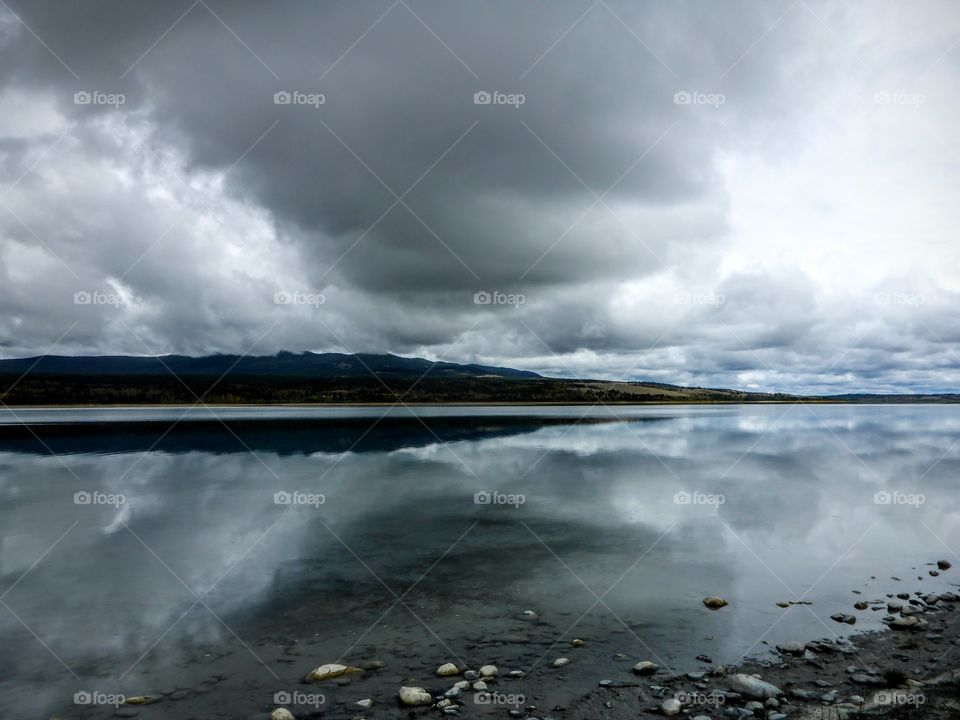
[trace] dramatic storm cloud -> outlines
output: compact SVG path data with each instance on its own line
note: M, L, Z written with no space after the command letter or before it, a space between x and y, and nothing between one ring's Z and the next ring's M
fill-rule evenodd
M0 14L0 354L77 353L271 353L281 349L385 352L509 365L550 373L794 391L955 390L960 376L960 182L960 11L954 2L702 2L397 0L281 2L199 0L195 2L3 0Z

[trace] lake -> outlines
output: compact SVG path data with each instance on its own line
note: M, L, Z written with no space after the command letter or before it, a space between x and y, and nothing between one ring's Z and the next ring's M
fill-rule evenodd
M115 696L156 695L158 704L120 710L143 717L266 717L284 692L296 717L355 717L360 698L374 698L377 716L406 717L394 702L401 684L439 685L432 671L444 661L526 672L508 687L541 708L566 703L604 678L628 679L632 664L647 659L679 673L739 658L768 655L778 641L840 636L881 627L882 612L853 610L853 603L923 586L933 591L955 587L950 571L931 577L937 559L959 560L960 407L952 406L797 405L622 407L295 408L20 409L0 412L0 706L8 717L111 717ZM300 684L305 673L324 663L370 664L378 660L385 666L337 684ZM704 596L720 596L730 604L715 612L703 607ZM837 611L855 615L855 626L830 620ZM502 712L502 708L476 706L472 714ZM572 660L562 671L551 666L560 656ZM777 602L811 601L782 609Z

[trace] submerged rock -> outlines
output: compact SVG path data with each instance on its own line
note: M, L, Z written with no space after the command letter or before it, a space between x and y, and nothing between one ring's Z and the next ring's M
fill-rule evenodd
M738 673L730 676L729 680L730 688L733 690L749 697L764 700L771 697L777 697L783 695L783 691L774 685L752 676Z
M806 650L806 644L798 641L791 641L776 646L781 653L796 655L802 655Z
M308 680L320 681L339 678L347 674L360 673L364 672L361 668L341 665L336 663L322 665L312 671L308 676Z

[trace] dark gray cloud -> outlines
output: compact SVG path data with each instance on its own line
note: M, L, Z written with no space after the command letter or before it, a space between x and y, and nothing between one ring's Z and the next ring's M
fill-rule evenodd
M42 352L52 343L75 352L267 352L282 348L372 350L515 364L555 372L786 389L822 387L945 387L956 375L955 252L945 245L957 215L940 197L956 173L943 167L957 133L945 125L956 113L957 60L945 39L960 28L960 15L947 3L933 3L893 35L882 35L899 11L894 4L837 10L822 3L439 2L205 2L11 2L0 18L0 130L0 344L8 355ZM922 198L924 261L903 277L901 232L912 227L906 217L889 218L888 190L876 182L876 157ZM520 307L474 304L478 291L523 295ZM477 92L520 94L523 104L476 104ZM897 141L861 148L856 138L879 127ZM277 305L277 292L299 293L304 304ZM104 301L77 305L72 297L84 291ZM276 104L275 93L303 93L290 104ZM877 236L877 250L863 262L862 247ZM74 93L102 93L78 105Z

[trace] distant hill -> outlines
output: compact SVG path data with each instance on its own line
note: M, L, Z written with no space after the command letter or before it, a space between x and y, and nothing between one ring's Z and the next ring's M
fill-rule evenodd
M414 377L455 378L460 377L539 378L538 373L508 368L446 362L434 362L419 358L406 358L388 354L295 353L281 352L274 356L215 355L202 357L171 355L155 357L115 356L47 356L17 359L0 360L0 374L22 374L28 372L32 377L43 376L103 377L108 376L161 376L174 374L180 377L220 376L228 373L232 376L305 378L347 378L370 377L371 373L390 378Z
M806 396L672 385L662 383L551 378L533 372L500 367L442 362L384 354L295 353L281 352L274 356L215 355L203 357L53 356L0 360L0 402L6 405L140 405L208 403L215 404L359 403L463 403L592 404L801 402L812 403L959 403L960 395L882 395L854 394L830 396Z

